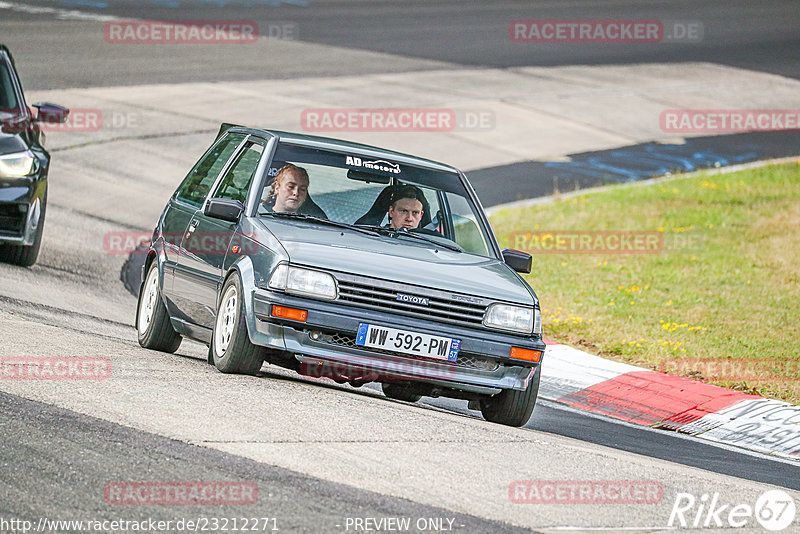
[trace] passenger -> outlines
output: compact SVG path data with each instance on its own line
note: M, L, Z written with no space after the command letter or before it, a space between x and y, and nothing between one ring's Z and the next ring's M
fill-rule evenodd
M390 206L388 211L389 223L390 227L396 229L405 228L409 230L417 229L423 216L423 203L424 197L422 191L414 186L401 186L392 193Z
M262 203L267 208L275 212L296 213L306 200L308 195L309 179L308 172L303 168L287 162L278 172L274 178L267 196Z

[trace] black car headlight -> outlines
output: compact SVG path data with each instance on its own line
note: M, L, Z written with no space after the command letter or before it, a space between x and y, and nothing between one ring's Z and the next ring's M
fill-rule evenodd
M29 150L22 152L0 155L0 176L8 178L19 178L27 176L33 173L38 167L38 161L34 154Z
M328 273L289 265L282 263L276 267L271 276L268 284L271 289L284 290L289 293L300 295L333 300L338 296L336 282L333 276Z

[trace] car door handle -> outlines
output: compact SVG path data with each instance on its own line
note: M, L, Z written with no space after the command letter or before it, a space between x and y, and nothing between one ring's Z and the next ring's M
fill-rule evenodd
M199 223L199 219L195 219L190 222L188 230L189 233L195 231Z

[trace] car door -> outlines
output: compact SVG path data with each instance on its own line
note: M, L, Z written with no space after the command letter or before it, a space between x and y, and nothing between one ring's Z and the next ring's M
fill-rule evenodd
M196 164L170 199L162 219L162 231L164 238L164 285L162 293L166 298L171 316L186 320L186 308L189 303L183 295L187 291L176 291L175 278L175 271L178 266L183 242L193 216L202 205L222 171L227 165L248 135L240 133L228 133L217 141Z
M186 302L185 312L192 323L209 328L213 327L216 311L217 295L223 280L223 266L230 243L238 223L225 221L205 215L202 206L193 215L186 232L176 274L176 288ZM240 148L217 182L210 197L233 200L246 204L247 195L265 148L264 142L251 136Z

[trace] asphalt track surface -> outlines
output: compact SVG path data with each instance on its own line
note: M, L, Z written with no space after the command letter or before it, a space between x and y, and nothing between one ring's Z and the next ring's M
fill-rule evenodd
M80 2L35 0L24 4L139 18L183 20L220 18L257 20L262 25L277 20L298 24L299 40L345 48L387 52L413 61L387 60L386 64L349 62L319 64L299 58L276 57L265 70L262 57L211 54L202 58L203 68L184 68L190 50L155 57L95 40L82 42L82 22L52 19L33 14L4 12L0 25L0 40L13 47L27 89L43 89L238 79L283 78L436 68L448 63L478 67L536 65L609 64L663 61L710 61L800 78L800 40L794 2L772 2L761 6L739 1L720 5L704 2L649 3L587 2L552 2L532 8L527 2L462 3L458 2L419 2L400 4L385 2L276 2L277 8L260 2L217 2L222 8L200 1ZM0 515L24 513L27 517L53 516L72 517L78 509L94 519L113 515L96 491L111 473L123 480L149 479L155 475L176 480L247 477L275 488L281 502L270 502L286 521L286 530L334 530L335 522L356 509L361 516L458 517L468 532L514 532L511 527L341 485L117 425L0 392L0 427L3 431L3 484L13 492L0 501ZM656 432L569 410L541 401L527 429L564 436L654 458L792 489L800 489L800 467L759 456L719 447L666 432ZM706 37L699 43L662 46L560 47L513 44L507 40L507 21L519 18L634 18L703 21ZM761 155L784 155L797 146L796 137L779 136L763 143ZM460 403L424 400L421 409L477 416ZM477 190L498 176L498 168L473 172ZM599 183L574 172L558 187L587 186ZM542 170L541 194L552 193L551 174ZM505 176L531 172L530 163L502 170ZM144 515L173 518L172 510L136 510ZM721 151L732 144L716 137L705 148ZM518 198L486 198L486 206ZM353 388L335 386L346 396Z
M388 57L385 62L363 62L356 57L320 62L277 52L265 54L243 45L231 53L230 45L219 45L211 54L165 47L112 45L87 30L84 22L67 18L40 21L30 27L31 13L3 11L2 41L29 58L20 70L27 87L36 89L198 81L263 79L427 69L448 64L475 67L493 67L627 64L661 62L706 61L800 78L800 25L796 0L707 2L702 0L627 2L600 0L531 2L519 1L466 2L454 0L396 2L380 0L329 1L269 0L28 0L11 3L112 16L153 20L255 20L264 34L276 23L294 23L296 30L291 39L349 49L381 52L416 60L403 65ZM592 45L512 43L508 37L509 22L519 19L615 19L701 22L703 30L700 42ZM59 49L58 59L53 58L52 50Z
M265 524L284 532L311 532L344 530L347 516L438 518L452 518L454 529L469 532L525 532L529 530L360 490L326 481L132 429L44 404L0 393L0 426L5 444L14 443L13 447L3 446L3 483L5 496L0 502L0 517L16 517L36 524L42 517L57 520L113 520L123 518L130 521L164 521L205 517L230 518L253 517L273 519ZM159 480L180 480L247 481L259 485L258 504L243 511L236 505L210 507L201 505L173 507L155 505L132 508L109 503L104 492L105 483L129 480L152 480L155 472Z

